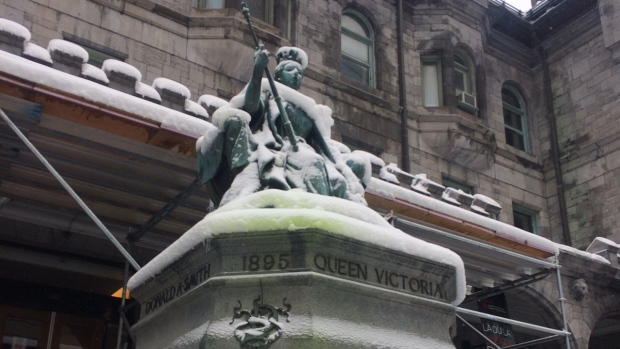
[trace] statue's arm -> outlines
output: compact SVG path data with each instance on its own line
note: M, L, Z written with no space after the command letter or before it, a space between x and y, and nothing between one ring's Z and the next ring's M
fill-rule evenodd
M255 61L252 76L247 88L244 103L244 108L249 114L253 114L259 110L260 106L261 88L261 84L264 71L269 62L269 52L261 45L255 54Z

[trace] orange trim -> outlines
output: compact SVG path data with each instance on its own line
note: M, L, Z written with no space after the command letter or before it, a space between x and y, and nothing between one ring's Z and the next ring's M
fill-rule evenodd
M163 126L157 122L143 118L139 115L133 114L111 107L92 102L42 85L38 85L0 72L0 92L18 98L42 105L42 112L53 116L144 143L189 156L196 157L195 143L197 138L193 136L176 131Z

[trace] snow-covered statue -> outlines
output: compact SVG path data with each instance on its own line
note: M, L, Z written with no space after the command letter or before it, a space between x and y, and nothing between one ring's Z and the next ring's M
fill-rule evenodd
M370 160L359 153L352 153L343 145L330 139L330 130L333 123L331 109L298 92L308 62L306 53L299 48L283 47L276 54L277 66L274 71L277 94L271 88L268 79L262 77L269 62L269 53L261 46L255 53L253 73L250 81L241 93L231 99L229 105L219 109L213 114L212 122L216 127L205 134L197 143L199 172L202 183L206 185L216 205L222 206L238 197L266 189L276 189L287 190L297 188L313 193L343 198L365 204L364 195L365 184L370 178ZM286 129L286 116L282 117L277 101L278 94L293 131Z

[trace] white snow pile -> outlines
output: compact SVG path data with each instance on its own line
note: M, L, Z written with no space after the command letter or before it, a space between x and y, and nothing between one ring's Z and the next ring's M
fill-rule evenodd
M198 138L209 130L216 128L208 122L196 117L178 112L168 109L168 112L161 121L161 127L183 134Z
M386 166L381 167L379 175L380 178L386 181L391 183L398 184L400 183L395 173L401 172L401 171L395 163L391 163Z
M82 62L87 62L89 59L89 55L85 49L78 45L65 40L59 39L52 39L48 44L48 50L50 53L58 51L71 56L80 58Z
M308 193L302 190L265 190L235 200L208 215L134 275L129 281L128 287L132 290L154 277L197 245L221 234L272 231L292 232L301 229L314 228L336 235L376 245L385 248L424 258L456 267L457 296L453 304L458 304L464 299L466 286L463 262L457 254L445 248L419 240L393 227L378 214L365 206L344 199Z
M102 66L102 70L108 74L111 72L116 72L127 76L132 77L136 80L136 83L142 80L142 75L138 69L131 65L122 61L114 59L108 59L103 62Z
M109 80L106 75L105 72L97 67L87 63L82 64L82 74L84 77L88 77L95 80L107 83L109 83Z
M461 204L458 200L459 195L465 195L465 193L460 189L457 190L453 188L447 187L442 194L441 199L449 203L458 207L460 208Z
M28 29L22 25L4 18L0 18L0 31L9 33L20 38L24 38L24 42L31 40L31 35Z
M416 175L415 175L411 185L411 188L416 191L425 195L429 196L431 195L428 189L434 182L430 180L428 180L426 174L418 174Z
M588 247L586 250L587 252L596 253L609 250L616 250L620 249L620 245L609 239L602 237L596 237Z
M602 256L597 254L586 251L583 251L573 247L561 244L558 243L557 245L560 251L571 254L578 255L585 258L598 262L606 264L612 264L609 260Z
M280 55L286 57L290 57L291 55L291 50L297 54L297 58L299 59L302 71L306 69L308 65L308 57L306 53L306 52L299 48L295 47L282 46L284 47L280 47L276 53L276 56Z
M153 81L152 85L155 89L172 91L173 92L184 97L185 99L189 99L191 96L191 92L187 87L182 84L167 78L159 77Z
M185 102L184 106L184 110L195 115L205 118L209 118L209 115L205 108L204 108L199 104L195 102L188 99L186 99Z
M52 64L53 62L51 58L50 54L48 50L42 47L31 42L27 42L24 46L23 54L26 56L38 59L45 62Z
M418 205L427 209L489 229L495 232L497 236L524 244L558 256L559 251L557 244L540 236L527 232L502 222L484 217L478 214L460 208L411 190L380 180L373 178L365 191L370 193L390 199L398 199Z
M501 209L502 207L498 202L494 200L489 197L482 194L475 194L473 195L474 199L484 203L489 206L493 206L498 208Z
M144 98L148 98L155 101L162 102L161 97L157 91L151 86L142 82L138 81L136 84L135 90L136 94Z
M85 100L115 108L140 117L157 122L172 130L184 133L197 138L206 133L209 129L214 128L209 122L191 116L107 87L91 81L56 70L18 56L0 50L0 71L9 75L16 76L20 78L42 86L46 86L85 99ZM117 69L118 65L107 61L109 69Z
M212 108L218 109L227 105L229 105L227 101L221 98L211 95L206 94L201 96L200 96L198 100L198 103L204 107L207 108L214 107Z
M228 119L234 118L238 118L247 123L251 122L251 116L245 111L240 109L228 107L223 107L216 110L213 115L212 123L221 130L223 130L225 124Z

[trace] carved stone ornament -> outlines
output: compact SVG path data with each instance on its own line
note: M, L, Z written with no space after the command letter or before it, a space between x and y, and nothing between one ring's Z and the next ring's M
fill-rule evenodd
M581 301L588 293L588 286L585 281L584 279L577 279L573 281L572 281L570 285L570 293L573 298L578 301Z
M284 324L279 321L280 316L285 317L286 322L289 322L288 317L291 306L287 301L285 297L283 301L284 308L277 308L273 306L262 303L260 295L253 302L253 310L241 310L242 306L239 300L239 306L234 308L233 320L229 323L234 324L235 320L242 317L244 321L237 326L234 331L234 336L240 343L240 349L246 349L255 348L264 349L268 348L281 337L284 330Z

